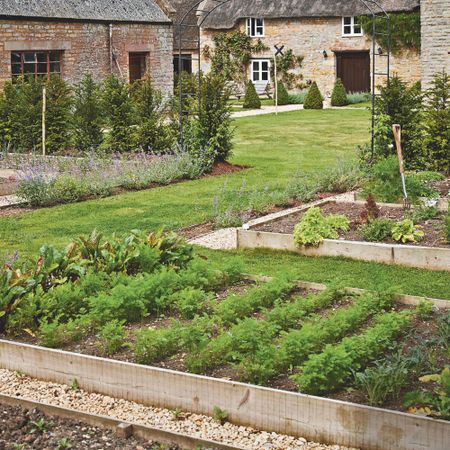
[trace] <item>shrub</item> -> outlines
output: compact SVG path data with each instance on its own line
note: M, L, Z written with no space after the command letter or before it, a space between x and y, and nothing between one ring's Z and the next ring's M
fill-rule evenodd
M226 161L231 155L232 145L233 129L231 125L231 110L228 102L229 98L229 91L226 87L224 79L220 76L210 74L205 76L201 88L201 105L199 119L200 145L200 151L208 150L209 154L207 159L214 162L221 161ZM205 155L200 155L205 159Z
M85 151L97 149L103 141L103 134L102 130L103 120L100 101L100 88L94 81L91 74L87 74L80 83L75 86L74 107L74 133L75 147L79 150Z
M249 80L246 85L245 95L244 99L243 108L248 109L260 109L261 107L261 101L257 93L254 85L252 81L250 80Z
M416 242L421 239L424 235L424 233L419 225L414 225L413 221L409 219L405 219L393 225L392 232L392 236L393 240L404 243L411 242Z
M331 99L331 105L339 107L348 105L347 93L343 83L341 79L337 78L332 94Z
M446 240L446 241L450 243L450 210L449 210L446 215L444 221L444 236Z
M125 336L124 321L120 321L116 319L106 323L99 331L97 335L98 340L97 345L102 355L106 355L110 356L116 353L122 348L124 344Z
M422 103L422 98L419 84L415 84L410 87L397 76L393 76L388 85L379 87L380 95L376 99L375 107L377 115L380 119L377 124L375 136L376 157L380 158L395 154L395 146L392 129L392 124L400 124L402 128L402 143L404 154L405 164L407 168L423 168L425 163L419 144L421 130L420 123Z
M105 80L102 87L102 106L105 112L107 124L109 131L105 144L108 149L113 152L128 152L136 149L135 138L135 134L132 126L134 125L133 116L133 106L128 83L114 76L110 75Z
M320 208L318 207L312 207L303 216L299 223L295 226L294 233L294 241L299 246L312 245L317 246L322 243L324 239L336 239L339 237L338 230L348 231L349 227L349 221L347 217L342 215L332 215L324 216Z
M443 72L435 75L433 79L431 88L426 92L426 98L424 115L422 124L424 131L423 148L427 166L432 170L442 171L450 173L450 77L447 73Z
M367 223L361 226L358 230L366 241L375 242L381 242L391 238L394 224L390 219L382 219L377 219L371 220Z
M47 109L46 110L46 149L48 153L54 153L59 151L63 151L70 147L72 135L72 116L71 112L72 106L72 89L58 76L52 76L46 84Z
M372 193L378 201L389 202L391 203L396 202L404 197L399 169L398 158L393 155L386 158L381 159L372 166L369 176L364 186L364 190L365 194ZM431 172L418 173L406 172L406 186L409 199L413 202L417 202L420 197L434 197L438 196L437 191L432 187L431 182L441 178L440 174L435 174Z
M283 82L279 81L277 84L277 91L278 105L288 105L290 102L289 95Z
M355 104L364 103L368 102L372 100L372 96L371 93L360 92L358 93L351 93L347 94L347 104Z
M316 82L313 82L310 87L304 101L304 108L307 109L323 109L323 98L322 94L321 94Z
M146 76L145 78L136 82L132 86L132 96L134 101L137 126L137 145L146 152L157 154L162 154L170 152L174 144L174 138L170 126L166 124L166 116L165 112L166 106L161 93L154 88L150 77Z
M304 104L304 101L307 94L307 90L302 92L291 94L289 94L289 104Z

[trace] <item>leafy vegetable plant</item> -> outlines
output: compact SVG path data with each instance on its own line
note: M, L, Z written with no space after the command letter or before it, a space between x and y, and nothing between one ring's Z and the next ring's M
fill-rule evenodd
M421 239L424 235L424 233L421 229L422 227L418 225L414 225L413 221L409 219L405 219L402 221L398 222L393 226L392 231L392 237L395 241L404 243L411 242L416 242Z
M339 237L338 230L349 231L349 222L348 218L342 215L332 215L324 216L320 208L314 207L308 210L303 216L299 223L295 226L294 233L294 240L298 246L317 246L321 244L324 239L336 239Z

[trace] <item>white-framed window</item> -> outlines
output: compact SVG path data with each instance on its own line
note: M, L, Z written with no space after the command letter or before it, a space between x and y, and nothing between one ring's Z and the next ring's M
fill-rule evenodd
M342 35L345 36L362 36L363 32L360 19L359 17L349 16L342 18Z
M270 83L270 60L266 59L252 59L251 62L251 81L254 83Z
M248 36L253 37L264 37L264 19L260 18L248 18L247 21L247 32Z

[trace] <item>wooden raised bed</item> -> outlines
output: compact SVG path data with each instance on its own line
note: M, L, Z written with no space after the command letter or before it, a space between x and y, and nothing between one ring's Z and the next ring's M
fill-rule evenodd
M278 221L296 215L314 206L323 206L331 202L338 204L347 203L360 207L366 202L359 201L348 202L355 195L351 193L346 195L336 197L300 207L287 210L280 214L263 217L250 222L237 230L237 247L250 249L261 248L290 251L308 256L318 256L347 257L352 259L436 270L443 270L450 271L450 247L438 247L389 243L376 243L353 240L337 239L339 240L327 239L318 247L297 247L292 233L269 231L260 231L266 225L273 225ZM400 209L403 205L391 204L381 204L378 206L394 209ZM276 229L276 225L271 228Z
M450 422L344 402L234 382L111 360L0 340L0 367L14 371L21 370L31 377L70 385L76 379L80 387L85 390L150 405L174 409L178 408L195 413L212 415L215 404L230 413L231 422L263 430L303 437L319 442L333 443L370 450L447 450L450 439Z

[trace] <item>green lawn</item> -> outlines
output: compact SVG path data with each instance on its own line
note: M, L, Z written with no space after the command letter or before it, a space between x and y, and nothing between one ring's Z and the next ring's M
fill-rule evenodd
M370 113L364 110L343 110L303 111L237 119L236 124L235 150L232 163L252 166L248 170L230 175L198 180L145 191L129 193L105 199L38 210L19 216L0 219L0 257L18 250L23 255L33 255L44 242L62 246L74 237L91 232L94 228L107 234L114 232L124 232L134 229L152 230L164 225L171 230L203 221L211 210L213 198L223 184L239 185L245 180L249 186L286 185L289 175L299 169L311 171L318 170L334 165L337 159L347 160L355 158L355 146L368 140L369 134ZM201 253L208 256L216 265L236 254L243 255L247 265L247 271L269 275L294 270L300 279L323 282L344 278L349 286L373 288L391 286L396 287L398 292L444 298L450 298L450 273L434 272L329 258L309 258L285 253L261 252L216 252L200 249Z
M238 119L236 123L235 153L232 159L233 163L251 166L248 170L230 175L203 179L140 192L133 192L110 198L37 210L20 216L0 219L0 256L19 250L23 254L34 253L44 243L63 245L75 236L91 232L95 228L104 233L122 232L134 229L154 229L164 226L170 229L177 229L184 226L201 222L211 210L213 198L225 181L238 186L245 180L249 186L259 186L285 184L290 174L298 169L318 170L335 164L336 159L354 159L355 145L368 139L369 115L366 111L326 111L303 111Z

